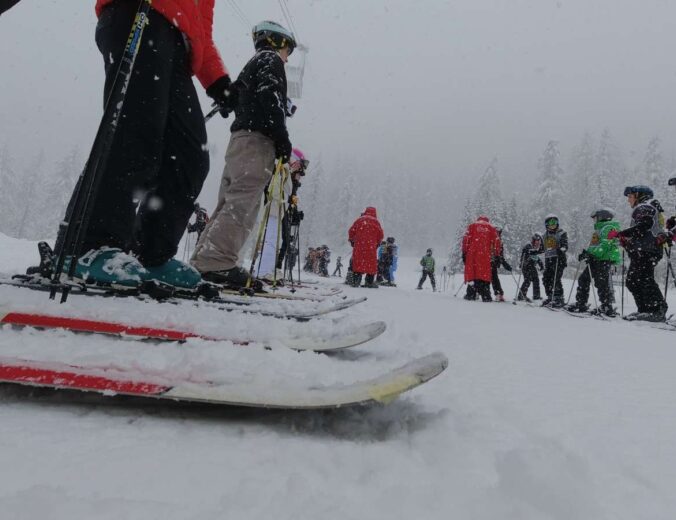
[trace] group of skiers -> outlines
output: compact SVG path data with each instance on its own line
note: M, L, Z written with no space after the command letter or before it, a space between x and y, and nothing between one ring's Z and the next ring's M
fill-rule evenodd
M672 239L676 241L676 215L665 221L661 204L655 199L652 189L642 184L625 187L624 194L632 210L630 226L622 230L611 209L603 208L592 211L593 229L589 243L578 255L578 265L574 278L577 283L576 300L566 308L571 312L590 312L589 299L592 280L598 292L598 307L590 310L611 317L617 315L612 277L613 267L622 264L624 269L622 247L629 259L629 267L626 273L626 286L635 299L637 311L624 317L629 320L665 321L668 305L655 279L654 270L666 251L669 258ZM532 234L531 241L522 247L519 263L523 283L517 282L517 300L531 301L527 294L532 283L534 300L541 300L539 269L542 273L542 281L546 297L542 305L560 308L566 304L561 280L567 265L568 237L555 214L549 214L544 219L544 232ZM513 268L504 260L501 230L492 225L487 216L481 216L468 226L462 242L462 259L464 263L464 278L467 285L465 299L473 300L480 296L483 301L491 301L490 284L499 301L505 301L497 272L500 265L510 272ZM676 185L676 177L669 180L669 185ZM666 274L673 273L670 263Z
M322 245L315 248L309 247L305 259L305 263L303 269L304 271L327 277L329 276L328 267L330 263L331 255L330 248L326 245ZM338 256L338 263L342 268L341 260ZM337 269L340 269L337 264Z
M104 114L118 113L110 139L103 145L92 149L97 164L95 190L83 187L83 175L74 191L59 230L55 248L57 256L73 243L74 278L90 283L132 289L143 288L146 282L157 282L175 289L194 291L205 281L241 288L251 282L249 271L241 267L240 250L251 234L261 206L262 195L274 174L282 170L288 179L304 174L308 162L297 152L295 160L285 120L293 114L287 95L285 64L297 45L294 34L276 22L264 21L254 26L251 32L255 53L233 82L212 39L215 0L96 0L95 9L98 20L95 39L102 56L105 73L103 100L110 100L112 92L119 92L123 102L107 108ZM234 112L217 205L208 221L195 204L210 167L205 120L191 76L195 75L225 119ZM189 264L173 257L193 211L198 218L189 230L199 237ZM128 63L132 71L125 87L119 64ZM137 40L141 42L133 60L125 54ZM82 226L73 242L70 226ZM295 189L289 196L289 207L296 204ZM286 213L287 229L293 218ZM288 230L283 237L289 242ZM3 11L18 2L14 0Z

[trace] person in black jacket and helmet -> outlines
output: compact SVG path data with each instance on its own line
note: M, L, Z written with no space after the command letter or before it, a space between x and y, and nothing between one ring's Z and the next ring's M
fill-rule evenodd
M644 185L626 186L624 193L632 210L631 223L629 228L619 231L612 231L608 234L608 238L619 238L620 245L625 248L630 260L630 265L626 277L626 287L633 295L638 311L625 316L626 320L664 321L668 306L654 277L654 270L663 254L663 247L669 238L664 231L663 210L659 202L654 197L652 189Z

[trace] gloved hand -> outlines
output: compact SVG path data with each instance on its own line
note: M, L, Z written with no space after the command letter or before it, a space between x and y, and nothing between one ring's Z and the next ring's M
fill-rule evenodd
M284 164L288 163L292 150L292 144L288 138L284 141L275 143L275 155L276 159L281 159Z
M206 89L207 95L213 99L215 104L221 109L219 111L223 118L228 118L229 113L233 111L237 105L238 97L237 89L233 85L229 76L225 75L219 78Z
M666 228L670 230L676 226L676 216L673 216L668 218L665 224Z
M544 271L544 266L542 262L539 263L539 268L541 272Z
M621 247L626 248L628 241L628 239L627 238L623 236L619 236L619 243Z
M503 267L509 272L511 272L513 270L511 266L506 262L503 261Z
M619 237L619 231L612 229L614 230L610 230L607 236L608 239L614 239Z
M462 260L463 264L466 263L466 256L463 252L462 256Z
M659 233L656 237L656 243L658 247L660 247L667 242L670 247L671 245L671 238L668 234L664 233Z
M589 255L586 250L583 250L578 256L578 262L580 262L584 261L588 259Z

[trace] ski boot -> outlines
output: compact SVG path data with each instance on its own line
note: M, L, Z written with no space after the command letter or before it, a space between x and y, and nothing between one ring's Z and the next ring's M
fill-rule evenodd
M531 302L533 301L522 293L520 291L517 297L517 301L524 301L528 303L533 303Z
M566 309L568 312L577 313L584 313L588 311L590 307L586 304L579 303L575 303L567 306Z
M551 304L551 307L554 308L559 309L564 307L565 305L563 298L554 298L554 299Z
M73 275L73 279L80 283L125 290L137 290L144 281L147 271L135 257L128 254L118 248L104 246L98 249L92 249L77 259ZM63 265L62 281L66 278L70 267L70 258L66 258Z
M598 309L598 313L612 318L617 316L617 310L610 304L602 304Z
M541 306L546 307L551 307L552 305L552 299L548 297L549 298L544 299L542 302Z
M504 295L500 294L497 294L496 297L496 301L499 302L505 302L505 300Z
M201 273L203 279L209 282L221 285L223 288L236 290L251 289L255 292L259 292L263 291L263 286L260 280L253 279L249 283L250 273L244 269L238 266L226 270L212 271ZM250 284L250 287L246 287Z
M194 291L202 281L202 277L198 271L190 265L173 258L166 262L157 266L145 266L146 272L143 277L143 281L165 285L180 290L185 290Z
M652 312L638 312L625 316L624 320L631 321L637 321L660 322L666 322L666 315L664 311L659 310Z

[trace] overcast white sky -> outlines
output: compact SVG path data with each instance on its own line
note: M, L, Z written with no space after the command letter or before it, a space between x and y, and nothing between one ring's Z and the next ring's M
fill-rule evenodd
M315 158L320 152L325 161L340 153L376 169L387 169L431 179L441 174L463 178L480 173L495 154L499 157L503 175L515 175L522 169L532 169L548 139L559 139L564 150L576 144L586 130L596 134L608 126L621 145L641 156L650 136L661 135L667 155L672 153L676 136L676 65L674 55L676 47L676 1L661 0L287 0L301 40L309 46L304 95L296 117L289 123L293 143ZM87 154L100 117L103 66L94 42L94 0L24 0L0 18L0 146L6 143L15 157L32 157L41 146L56 161L76 144ZM237 18L229 0L216 0L215 40L233 77L253 53L248 26L265 18L285 23L277 0L236 0L249 22ZM218 118L209 122L210 139L224 149L230 123ZM217 184L221 171L212 171L208 186Z

